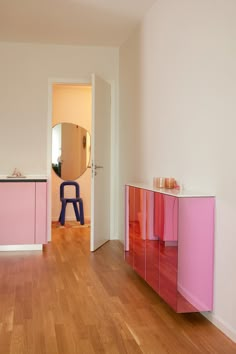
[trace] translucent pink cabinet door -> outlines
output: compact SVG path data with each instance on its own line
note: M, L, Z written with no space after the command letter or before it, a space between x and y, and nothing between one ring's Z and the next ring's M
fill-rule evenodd
M175 197L167 195L163 195L163 215L164 223L163 232L163 236L161 239L164 241L177 241L177 227L178 207L178 199Z
M159 295L177 312L191 312L208 311L212 310L213 278L213 257L214 217L214 198L177 198L168 196L164 196L164 235L163 240L160 240L159 267ZM170 198L177 199L173 203Z
M177 308L177 278L178 256L177 229L178 201L176 197L169 196L163 194L161 208L162 206L162 221L163 219L162 234L160 235L159 248L159 294L176 312Z
M179 203L178 250L179 255L178 266L178 293L195 308L195 311L211 311L213 307L213 275L214 253L214 212L215 198L209 197L201 198L180 198Z
M145 279L145 270L146 246L145 242L146 234L146 192L141 189L129 186L126 186L126 229L125 252L125 258L128 263Z
M35 183L27 182L2 182L0 185L0 193L1 197L0 204L0 245L13 245L32 244L34 243L35 217Z
M126 221L125 219L126 225L125 246L125 259L129 265L130 264L133 268L133 245L134 241L135 221L135 189L134 187L126 186L125 193L125 199L126 199L125 203L126 207Z
M154 233L159 239L163 239L164 235L164 195L160 193L156 192L154 194Z
M146 191L146 280L149 285L157 292L159 292L159 243L158 236L156 236L154 228L154 194L156 193L150 191Z
M145 279L146 274L145 270L146 266L145 262L146 258L146 191L139 188L135 188L134 194L135 204L134 202L133 212L134 210L133 217L134 230L133 235L133 266L136 271L139 275Z
M181 205L179 207L180 199L167 195L163 195L163 204L162 202L164 224L163 225L163 233L159 243L159 295L177 312L196 312L197 310L179 290L179 285L178 281L179 277L179 264L180 260L179 251L179 239L178 234L180 222L179 217ZM181 222L188 222L183 215ZM188 272L188 267L186 263L186 272ZM188 239L184 240L188 243ZM191 237L191 234L186 237Z

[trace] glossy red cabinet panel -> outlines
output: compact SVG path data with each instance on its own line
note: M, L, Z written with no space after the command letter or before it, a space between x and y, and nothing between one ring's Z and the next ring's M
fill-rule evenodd
M134 199L135 201L133 207L133 221L132 219L133 227L133 267L139 275L145 279L145 270L146 248L146 195L146 191L141 189L135 188L134 195Z
M178 220L177 222L178 214L178 198L172 196L166 195L164 195L164 231L163 240L166 241L177 241L178 227Z
M173 309L177 310L178 297L177 290L177 278L178 256L177 229L178 202L177 198L167 195L161 193L155 192L154 197L155 203L154 207L155 213L155 219L154 223L157 223L156 231L161 232L158 234L159 238L159 289L158 293Z
M126 200L126 216L125 225L126 229L125 248L125 259L128 264L130 264L133 268L133 244L135 225L134 215L135 193L135 188L126 186L125 196Z
M126 198L128 205L127 211L128 210L127 218L126 227L128 231L128 236L126 240L126 247L125 258L128 263L134 268L139 275L145 278L146 246L146 192L141 189L131 187L127 188Z
M174 245L170 245L160 240L159 247L159 251L160 249L159 256L160 262L159 269L159 294L172 308L176 310L177 306L177 276L178 254L178 248L177 243Z
M178 290L181 295L191 303L194 307L200 311L208 311L213 309L213 284L214 262L214 205L215 203L214 198L181 198L179 202L178 244Z
M155 234L158 238L163 240L164 236L164 195L160 193L156 193L152 192L154 196L154 232Z
M154 203L155 205L154 197L154 193L150 191L146 191L146 221L147 219L146 228L146 277L145 279L150 286L157 292L159 291L159 241L158 236L156 236L154 225Z

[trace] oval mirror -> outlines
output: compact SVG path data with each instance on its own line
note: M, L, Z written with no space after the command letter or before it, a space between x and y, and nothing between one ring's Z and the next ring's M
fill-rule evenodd
M86 170L89 164L90 160L90 135L87 130L75 124L71 123L61 123L56 125L52 129L52 167L55 172L61 179L66 180L75 180L79 178Z

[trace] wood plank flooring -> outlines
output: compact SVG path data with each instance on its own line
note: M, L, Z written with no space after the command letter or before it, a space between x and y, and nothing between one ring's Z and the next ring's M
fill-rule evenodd
M161 354L167 353L176 354L213 353L236 354L236 345L208 321L199 314L175 314L155 293L123 260L123 245L118 241L111 241L107 243L95 253L89 253L89 228L54 228L52 242L44 247L43 253L37 252L22 252L0 253L0 354L51 354L104 353L112 354L121 353L156 353Z

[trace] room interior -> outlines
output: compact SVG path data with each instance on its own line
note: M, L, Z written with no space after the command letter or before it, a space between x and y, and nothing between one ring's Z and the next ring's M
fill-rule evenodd
M236 26L235 22L236 4L233 0L219 1L159 0L155 1L144 1L138 21L130 15L130 21L125 22L127 32L122 32L119 38L116 29L103 31L104 41L99 38L102 32L95 29L94 41L89 31L87 40L76 41L74 27L58 26L58 37L43 38L40 31L33 34L26 25L20 22L24 16L9 16L13 1L5 5L5 18L9 20L9 32L5 20L0 23L0 51L1 61L0 72L1 120L0 139L1 143L0 156L2 176L10 175L16 167L26 175L46 176L49 185L58 190L60 180L51 169L51 129L55 122L50 105L52 98L50 86L61 79L75 83L84 78L86 82L93 72L112 83L111 146L111 192L110 239L125 242L125 185L133 181L151 184L154 176L174 176L185 189L202 190L215 196L214 265L214 297L213 312L202 312L204 316L232 340L236 343L236 285L233 279L236 266L235 250L235 191L232 185L235 179L236 171L234 162L235 140L234 134L236 126L235 115L236 70L235 65L236 55L235 42ZM52 204L51 189L47 201L47 215L50 222L59 216L60 203ZM113 12L108 6L103 14L104 25L109 15L114 15L114 27L127 18L123 12ZM93 0L83 8L95 19L97 8L91 8ZM90 184L83 179L91 173L87 169L80 179L80 183ZM25 3L18 15L29 11ZM67 43L63 30L72 37ZM86 202L86 216L89 217L89 202ZM48 15L53 14L53 2L51 2ZM74 7L71 22L75 21L76 12ZM131 12L137 6L129 1ZM65 12L66 6L64 2L59 11ZM64 122L67 118L63 116L58 119ZM85 129L90 132L89 122ZM52 237L49 230L48 241ZM32 18L37 17L36 10Z
M65 180L74 180L78 182L80 186L80 192L83 199L85 219L86 224L90 225L91 205L90 207L91 193L91 169L89 169L91 148L91 118L92 112L91 89L91 85L59 84L53 85L52 104L52 134L57 132L58 128L64 129L64 135L60 134L59 144L57 144L52 136L52 164L58 167L58 157L61 153L62 164L60 164L62 170L60 176L53 168L51 177L52 183L51 194L52 202L52 221L57 223L60 214L61 206L59 195L60 184ZM75 220L74 211L72 205L68 205L66 209L66 216L67 220ZM78 153L73 157L73 152ZM69 192L73 195L73 189ZM63 149L61 143L64 142ZM71 165L73 169L71 171Z

